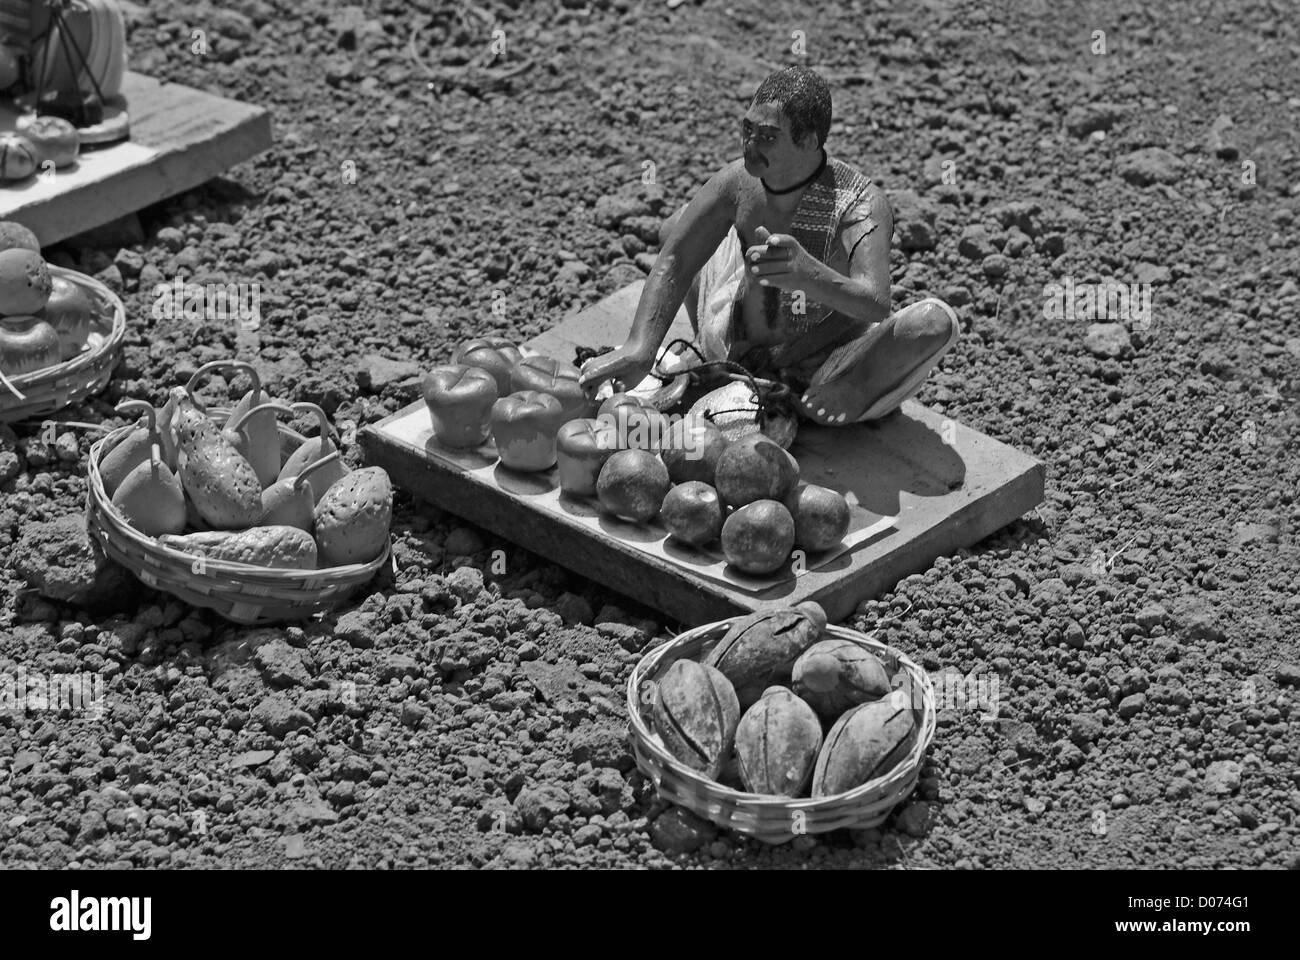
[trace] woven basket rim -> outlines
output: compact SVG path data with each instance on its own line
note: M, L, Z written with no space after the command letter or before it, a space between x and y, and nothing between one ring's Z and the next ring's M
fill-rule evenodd
M198 556L161 543L131 527L120 515L105 490L99 464L105 446L127 435L137 424L133 422L116 429L93 443L89 452L87 473L89 506L112 522L103 525L106 535L127 539L141 552L152 555L161 564L176 569L189 569ZM204 558L205 568L213 573L225 575L235 580L255 575L260 582L292 584L325 581L343 581L374 573L386 563L391 554L392 544L390 536L381 554L369 562L308 569L286 569ZM302 440L301 435L277 421L281 433ZM220 408L208 408L209 420L228 412Z
M851 641L888 654L913 677L915 690L920 693L922 716L918 726L920 732L909 754L885 775L838 794L822 797L793 798L751 793L726 786L685 765L654 740L651 731L642 719L639 698L639 688L670 654L714 633L723 634L741 615L689 629L647 651L638 662L628 679L626 704L629 717L629 728L639 748L700 796L753 810L802 812L841 809L847 804L869 803L895 795L901 800L906 782L913 779L934 736L937 714L932 683L927 673L903 651L852 628L828 625L822 635Z
M34 387L97 366L103 357L119 350L124 339L126 330L125 308L123 302L111 289L95 278L71 269L48 264L48 269L52 276L62 277L82 287L89 288L109 302L113 309L113 319L110 332L97 349L40 369L9 378L13 385L25 393L30 392L24 387ZM10 400L18 401L6 393Z

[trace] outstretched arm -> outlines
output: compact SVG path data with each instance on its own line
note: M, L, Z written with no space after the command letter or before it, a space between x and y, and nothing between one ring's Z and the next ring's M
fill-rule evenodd
M617 350L592 359L583 369L581 385L593 389L610 378L617 378L632 386L641 381L652 369L657 351L683 301L693 279L725 237L735 217L734 192L731 188L734 163L715 174L699 191L686 207L663 247L645 283L627 341Z

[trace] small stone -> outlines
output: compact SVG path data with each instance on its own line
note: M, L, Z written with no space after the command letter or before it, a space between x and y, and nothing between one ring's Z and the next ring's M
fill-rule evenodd
M419 363L412 361L392 360L377 354L368 354L362 358L357 369L357 382L360 388L375 393L382 393L386 387L420 375L421 367Z
M268 750L245 751L232 759L229 765L233 768L240 768L258 766L266 763L274 757L274 751Z
M1289 663L1279 666L1275 673L1275 678L1278 684L1295 687L1300 687L1300 664Z
M1279 528L1273 524L1263 523L1236 523L1233 528L1238 545L1245 546L1256 543L1277 543L1279 539Z
M1128 719L1134 716L1143 710L1145 706L1146 698L1144 694L1140 693L1136 693L1125 697L1121 701L1118 707L1118 714L1121 719Z
M385 684L393 680L398 680L408 677L414 678L421 675L421 669L418 662L412 657L402 654L390 654L379 666L377 673L379 681Z
M257 646L252 657L264 679L269 685L277 687L286 687L298 685L310 685L312 678L303 661L303 654L283 641L277 640Z
M1225 760L1212 762L1207 769L1205 777L1206 789L1212 794L1223 795L1236 792L1240 787L1242 772L1242 765L1236 761Z
M1094 714L1076 714L1069 717L1070 725L1069 739L1077 745L1082 747L1095 741L1100 737L1103 729L1101 721Z
M403 725L415 729L420 727L427 719L429 715L429 707L410 699L403 702L401 713L401 720Z
M1149 632L1155 627L1163 624L1168 619L1168 611L1162 606L1158 604L1149 604L1141 609L1136 616L1136 622L1145 630Z
M546 784L523 789L516 798L514 805L527 829L539 831L545 828L553 818L566 812L571 802L569 792L556 784Z
M467 603L472 601L481 595L484 589L484 580L482 571L476 568L467 566L460 566L446 578L449 591L460 600Z
M584 597L568 592L563 592L554 605L554 611L567 624L580 624L590 626L594 621L595 613L591 605Z
M1120 359L1130 356L1133 351L1131 337L1127 329L1121 323L1095 323L1089 325L1085 334L1085 348L1096 357L1104 359Z
M1182 174L1182 161L1167 150L1157 147L1146 147L1129 153L1119 160L1117 170L1120 176L1129 183L1139 186L1147 186L1158 183L1172 184L1178 181Z
M930 804L922 799L911 803L898 815L896 822L897 828L913 837L924 837L927 831L930 819Z
M1011 264L1009 258L1001 254L992 254L984 258L981 263L981 267L985 275L991 279L1001 279L1006 277L1010 271Z
M468 527L461 526L453 529L447 536L444 543L445 552L450 557L475 555L486 548L486 540L475 530Z
M353 610L340 616L334 628L335 636L344 640L355 648L364 649L373 647L376 632L372 621L368 614Z
M251 719L260 723L266 731L280 740L294 730L311 726L312 722L310 715L298 708L284 696L275 694L265 698L254 707L251 713Z
M1087 102L1070 108L1066 115L1065 123L1067 131L1077 138L1084 138L1096 132L1108 132L1123 115L1125 109L1117 104L1106 102Z
M596 629L601 636L613 640L624 650L633 653L639 652L645 645L648 638L642 631L632 625L616 622L605 622L597 624Z

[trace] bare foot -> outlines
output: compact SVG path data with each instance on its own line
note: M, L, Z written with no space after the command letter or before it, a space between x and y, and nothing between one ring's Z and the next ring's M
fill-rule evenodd
M812 378L809 388L799 400L801 412L813 422L824 425L840 425L855 422L878 401L902 385L920 368L932 360L949 341L957 320L950 307L935 299L927 299L902 309L858 339L836 349Z

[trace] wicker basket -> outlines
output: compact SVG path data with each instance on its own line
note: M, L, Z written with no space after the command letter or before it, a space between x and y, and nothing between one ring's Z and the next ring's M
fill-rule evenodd
M842 828L868 828L878 826L915 787L923 758L935 732L936 714L933 686L925 672L906 655L855 630L829 626L823 636L855 642L880 658L891 674L898 668L907 672L912 680L919 737L908 756L884 776L834 797L793 799L748 793L721 785L675 759L651 733L648 697L640 696L646 682L656 680L678 659L699 659L729 629L735 618L690 629L647 653L633 671L626 690L631 743L638 768L653 781L661 797L719 825L773 844L785 843L798 835L823 833Z
M131 432L133 423L116 430L92 445L88 464L87 530L110 558L127 568L147 585L177 597L193 605L214 610L224 618L243 625L302 619L342 603L353 591L370 580L391 558L391 542L380 556L367 563L312 570L272 569L254 565L206 559L200 564L195 556L162 544L127 525L104 490L99 464L103 456ZM279 424L282 463L305 438L283 424ZM227 410L211 409L208 415L222 423L228 414Z
M93 278L72 270L50 265L49 270L52 276L66 279L78 285L89 297L96 310L91 330L105 336L98 347L58 364L10 378L11 382L26 397L22 401L0 385L0 422L10 422L48 415L104 390L121 357L126 328L123 302L106 286Z

